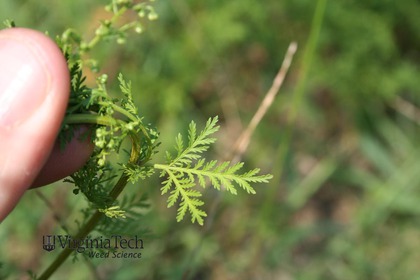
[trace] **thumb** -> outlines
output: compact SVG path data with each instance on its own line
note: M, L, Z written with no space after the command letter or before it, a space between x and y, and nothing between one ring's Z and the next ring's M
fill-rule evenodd
M68 100L69 92L69 75L66 62L60 50L53 41L41 33L32 30L20 28L13 28L0 31L0 60L1 64L0 71L0 222L4 219L17 203L20 198L33 181L49 156L62 121Z

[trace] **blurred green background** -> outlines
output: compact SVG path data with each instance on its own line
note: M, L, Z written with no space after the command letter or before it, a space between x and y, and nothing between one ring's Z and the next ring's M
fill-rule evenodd
M146 120L156 125L161 133L162 150L169 147L177 133L185 130L193 118L202 128L207 117L219 115L222 128L218 135L219 141L208 158L223 159L254 114L278 71L290 41L296 41L299 47L285 82L277 98L253 136L251 143L243 158L248 168L257 167L275 176L270 185L256 185L257 194L252 196L244 194L219 196L210 189L205 192L206 209L213 217L202 227L185 222L175 223L175 209L166 209L165 198L159 194L160 184L156 176L145 185L130 186L128 192L148 194L152 207L144 219L144 228L148 230L142 260L66 262L51 279L420 279L420 16L420 3L416 0L386 1L235 0L231 1L161 0L154 4L160 19L147 23L144 34L131 36L126 45L102 44L92 56L100 60L102 71L110 75L110 87L117 87L116 76L120 71L132 82L137 104ZM54 214L64 218L71 229L84 201L72 194L72 186L60 182L40 190L52 204L53 212L34 191L29 191L17 208L0 227L0 260L2 264L0 279L26 279L26 269L39 274L56 255L42 250L42 235L60 232L59 226L54 220ZM104 1L67 0L55 1L16 0L0 2L0 20L14 19L18 25L58 35L71 26L89 37L99 21L109 16L103 8Z

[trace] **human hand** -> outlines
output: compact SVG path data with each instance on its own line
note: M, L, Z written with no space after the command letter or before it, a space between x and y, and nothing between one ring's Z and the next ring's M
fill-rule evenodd
M76 171L88 160L93 148L91 144L74 139L64 151L60 151L58 145L54 144L64 116L69 96L70 84L69 73L65 58L55 43L45 35L36 31L22 28L12 28L0 31L0 185L0 222L8 215L28 188L43 185L60 179Z

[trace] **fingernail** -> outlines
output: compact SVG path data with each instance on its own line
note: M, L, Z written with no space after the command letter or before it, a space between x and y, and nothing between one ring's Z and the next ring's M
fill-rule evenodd
M6 35L7 36L0 35L0 126L7 127L15 126L29 118L42 103L47 96L50 76L46 66L43 62L38 45L31 41L21 37L16 38Z

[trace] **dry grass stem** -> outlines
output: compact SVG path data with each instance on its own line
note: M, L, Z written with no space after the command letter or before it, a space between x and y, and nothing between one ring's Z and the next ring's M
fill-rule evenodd
M243 154L246 150L250 142L250 140L256 128L272 104L282 85L284 80L292 61L293 57L296 52L297 48L297 42L292 42L289 46L282 64L280 69L277 74L270 89L269 89L259 107L255 113L247 128L245 129L239 137L234 146L233 151L232 161L239 161Z
M420 108L417 107L411 103L400 97L397 97L394 104L393 105L395 110L397 111L409 119L413 121L417 124L420 125Z

